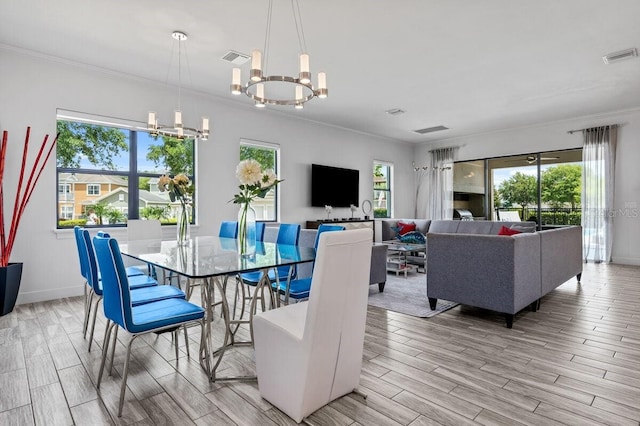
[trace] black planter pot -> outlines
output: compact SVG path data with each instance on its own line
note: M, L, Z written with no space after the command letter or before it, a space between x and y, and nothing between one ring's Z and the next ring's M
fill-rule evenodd
M3 316L11 312L14 308L19 290L21 279L23 263L9 263L9 265L5 267L0 267L0 316Z

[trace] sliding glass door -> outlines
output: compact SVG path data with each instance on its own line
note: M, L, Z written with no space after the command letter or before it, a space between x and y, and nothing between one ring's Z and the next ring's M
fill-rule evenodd
M535 221L541 230L559 226L580 225L581 217L582 159L582 149L574 150L552 151L456 163L454 167L454 207L459 210L469 209L475 219L518 221Z

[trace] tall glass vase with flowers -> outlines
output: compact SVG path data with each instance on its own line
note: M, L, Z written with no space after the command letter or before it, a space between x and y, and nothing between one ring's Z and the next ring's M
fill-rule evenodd
M179 201L179 205L176 214L177 238L178 245L185 245L189 242L190 236L191 205L194 188L189 178L184 174L179 174L172 178L166 175L162 175L159 179L158 183L158 187L161 192L168 192L171 202Z
M250 205L256 198L264 198L270 190L283 181L278 179L273 170L269 169L263 171L260 163L253 159L248 159L240 162L236 169L236 176L240 182L239 189L239 193L235 194L232 202L241 206L238 215L238 241L240 254L244 257L252 255L255 248L255 213Z

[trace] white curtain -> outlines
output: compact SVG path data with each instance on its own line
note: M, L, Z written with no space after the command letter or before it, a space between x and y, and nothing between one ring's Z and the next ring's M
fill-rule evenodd
M431 160L427 175L428 179L428 192L426 218L433 220L446 219L453 219L453 164L458 147L449 147L430 151L431 156Z
M615 158L617 138L617 125L611 125L583 130L584 145L583 150L582 220L583 234L583 254L585 261L604 262L610 262L613 239L613 214Z

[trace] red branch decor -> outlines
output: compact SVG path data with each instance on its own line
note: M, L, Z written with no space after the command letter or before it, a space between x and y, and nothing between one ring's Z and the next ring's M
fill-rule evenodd
M34 163L31 167L26 185L23 188L23 184L25 175L31 127L27 127L23 151L22 160L18 184L11 222L8 234L5 233L4 203L3 195L5 162L8 139L8 132L3 130L2 141L0 148L0 267L4 267L8 265L15 239L22 215L29 201L34 189L58 139L58 135L51 143L47 151L49 135L45 135ZM46 155L41 163L41 160L46 150Z

